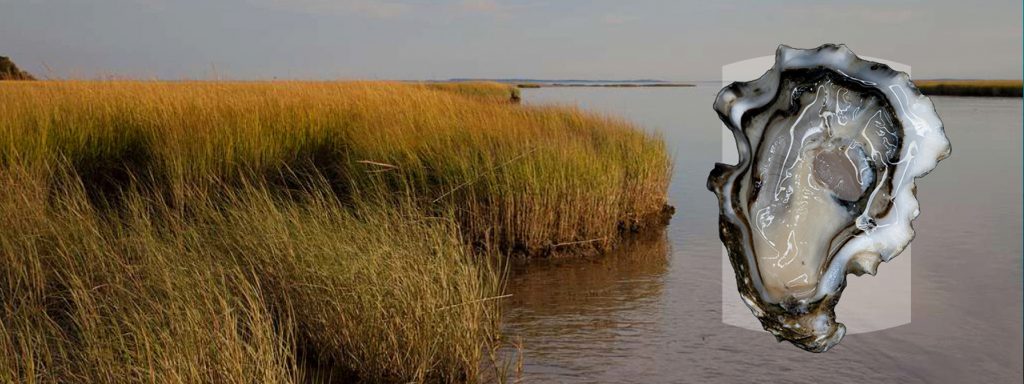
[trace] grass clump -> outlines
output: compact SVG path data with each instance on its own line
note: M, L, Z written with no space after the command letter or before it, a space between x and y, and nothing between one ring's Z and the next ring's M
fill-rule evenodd
M406 206L343 208L328 194L315 195L302 203L274 203L273 193L263 191L230 204L234 209L216 216L205 235L220 242L220 251L253 271L273 303L284 309L296 329L299 350L306 362L320 369L308 375L341 379L404 382L443 381L466 381L480 377L479 368L490 342L497 340L498 313L495 299L500 295L499 274L489 263L474 259L451 222L441 217L423 217Z
M437 82L425 83L425 86L430 89L440 90L450 92L478 100L494 102L498 103L503 102L516 102L520 101L520 93L518 88L512 85L495 82L483 81L466 81L462 82Z
M338 204L329 193L312 193L301 203L278 199L267 188L254 185L217 196L198 190L175 190L178 200L189 201L188 210L148 200L143 193L124 192L121 214L114 220L92 205L80 184L47 199L46 180L9 168L0 179L0 206L6 217L0 229L0 305L0 382L308 382L359 380L380 382L473 381L482 376L479 367L497 334L499 275L490 265L473 259L450 221L420 217L400 206L352 209Z
M644 134L624 122L570 108L519 106L483 93L436 85L397 83L272 82L44 82L0 84L0 259L0 382L304 382L308 381L455 382L485 380L484 364L496 347L502 280L495 256L516 253L530 255L601 250L615 245L622 231L639 230L646 219L663 212L670 162L660 138Z
M131 197L130 214L115 222L96 211L82 188L65 188L52 196L45 181L18 169L6 168L0 175L0 209L5 217L0 232L0 381L29 383L74 382L243 382L252 381L287 382L297 374L292 333L288 323L278 324L258 284L247 271L220 260L195 233L170 222L156 222L138 204L138 196Z

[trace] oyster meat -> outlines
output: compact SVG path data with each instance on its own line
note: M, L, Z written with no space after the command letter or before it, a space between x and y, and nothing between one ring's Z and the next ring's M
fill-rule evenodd
M727 249L742 299L767 331L808 351L823 352L840 342L846 327L836 322L834 309L846 284L846 274L875 274L878 264L897 256L914 237L911 221L919 215L915 178L925 175L950 153L949 143L931 101L917 90L905 73L894 71L885 65L860 59L844 45L826 45L810 50L779 46L774 66L756 81L733 83L720 91L713 107L735 136L739 157L738 165L716 164L707 183L720 202L720 236Z

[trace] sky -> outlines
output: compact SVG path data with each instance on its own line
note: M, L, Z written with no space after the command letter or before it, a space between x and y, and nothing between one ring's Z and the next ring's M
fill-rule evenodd
M1022 5L1020 1L965 2L961 1L781 1L458 0L0 0L0 55L11 57L19 66L40 77L80 78L115 77L177 79L378 79L435 80L455 78L619 79L718 80L723 64L773 54L778 44L807 48L830 42L847 44L856 53L912 65L914 78L1022 78Z

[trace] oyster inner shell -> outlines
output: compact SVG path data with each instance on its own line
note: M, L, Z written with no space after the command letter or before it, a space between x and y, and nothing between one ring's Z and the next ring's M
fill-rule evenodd
M752 118L748 134L752 139L762 132L752 168L749 210L752 214L753 248L757 264L768 298L774 302L812 297L827 261L849 238L870 229L874 222L873 216L888 209L891 187L888 175L893 172L901 141L900 131L884 98L854 84L842 84L838 77L821 71L817 77L809 78L809 74L785 74L779 95L775 103Z

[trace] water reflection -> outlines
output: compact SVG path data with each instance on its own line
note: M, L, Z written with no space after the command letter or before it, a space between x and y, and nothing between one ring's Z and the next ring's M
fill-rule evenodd
M613 347L626 339L648 336L657 322L657 302L664 288L664 276L668 270L670 249L665 229L658 229L629 239L615 251L603 256L584 260L555 259L518 266L514 269L508 291L513 295L505 301L505 326L508 333L523 338L525 357L534 372L545 372L544 363L550 355L563 355L567 350L609 358L626 352Z

